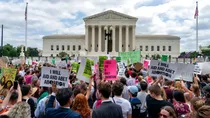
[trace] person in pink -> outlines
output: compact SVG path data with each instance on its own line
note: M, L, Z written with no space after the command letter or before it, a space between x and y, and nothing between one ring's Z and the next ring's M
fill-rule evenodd
M32 76L30 71L29 69L26 73L26 75L24 77L26 81L26 84L31 84L32 82Z

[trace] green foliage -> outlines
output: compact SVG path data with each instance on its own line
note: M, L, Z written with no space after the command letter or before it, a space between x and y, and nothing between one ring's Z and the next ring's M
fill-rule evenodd
M11 46L13 45L7 44L3 46L3 56L14 57L18 57L20 54L21 50L21 46L15 47ZM25 55L26 56L34 57L38 57L39 55L38 49L37 48L33 48L29 47L28 46L27 51Z
M208 56L209 58L210 54L210 49L205 49L201 50L201 51L204 56Z
M65 52L61 52L57 55L59 55L59 57L63 58L61 57L66 57L68 54Z
M191 53L190 54L190 58L194 58L198 56L199 53L195 51Z

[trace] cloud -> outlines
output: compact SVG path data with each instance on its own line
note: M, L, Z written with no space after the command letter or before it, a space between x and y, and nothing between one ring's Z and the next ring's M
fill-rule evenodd
M27 0L28 4L28 46L42 48L42 37L46 35L57 34L84 34L85 31L83 18L93 14L102 12L110 9L130 15L139 18L136 25L136 30L137 34L162 34L175 35L181 37L181 51L188 51L195 50L195 21L194 17L195 9L195 0L127 0L119 0L117 1L111 0L47 0ZM4 44L9 43L16 46L24 44L25 32L25 23L24 19L25 5L26 1L22 0L1 0L0 3L0 23L4 24ZM210 18L210 4L209 0L199 0L199 45L205 45L210 44L209 36L210 28L210 24L209 26Z

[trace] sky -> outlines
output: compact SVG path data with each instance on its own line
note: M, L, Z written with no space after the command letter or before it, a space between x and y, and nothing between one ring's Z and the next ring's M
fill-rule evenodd
M4 24L4 45L8 43L15 46L24 45L25 41L25 10L26 2L28 2L28 46L32 47L36 47L42 49L43 44L42 39L43 36L57 34L85 34L85 28L83 18L88 16L108 10L113 10L139 18L136 25L136 34L142 35L147 34L175 35L181 37L180 50L183 51L194 51L196 48L196 21L194 17L196 5L196 0L0 0L0 24ZM210 0L198 0L199 20L199 39L199 45L205 46L210 45Z

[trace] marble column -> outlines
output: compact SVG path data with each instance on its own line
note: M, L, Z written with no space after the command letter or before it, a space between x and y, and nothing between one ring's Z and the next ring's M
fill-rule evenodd
M89 49L88 46L89 48L88 41L88 32L89 34L88 29L88 25L85 25L85 49L89 51Z
M95 26L93 24L92 29L92 50L90 51L95 52Z
M130 26L126 25L126 37L125 50L126 52L129 51L128 44L129 46L129 27Z
M101 52L101 44L102 44L101 40L102 42L101 37L101 26L99 24L98 29L98 33L99 31L98 38L98 52Z
M122 52L122 26L120 24L119 29L119 52Z
M136 49L135 44L135 32L136 26L134 26L136 25L132 26L132 36L133 34L132 39L132 50L135 50Z
M116 43L115 34L115 26L112 26L112 52L113 52L117 51L115 49L115 41Z

